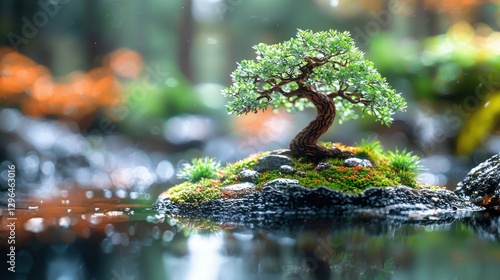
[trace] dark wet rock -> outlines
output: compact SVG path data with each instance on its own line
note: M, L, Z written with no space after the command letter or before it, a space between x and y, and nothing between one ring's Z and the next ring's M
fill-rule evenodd
M372 167L372 163L368 160L366 159L352 158L348 158L344 160L344 165L348 167L355 167L359 166L366 167Z
M327 162L321 162L317 164L316 169L318 171L320 171L328 169L332 167L332 164Z
M492 213L490 212L478 212L486 209L500 210L500 154L494 156L472 170L458 186L455 192L448 190L418 189L402 186L383 188L368 188L361 194L348 194L323 187L315 188L307 188L300 185L299 180L280 178L267 182L259 190L253 184L246 187L235 185L224 188L222 198L198 204L177 203L165 198L158 199L155 207L167 215L177 217L206 219L219 224L228 224L253 228L270 228L280 225L295 224L299 221L316 221L320 219L362 220L391 219L406 222L440 224L447 224L458 219L466 220L479 213ZM280 155L270 155L268 159L259 161L257 170L288 169L286 162L291 162L288 157ZM500 231L500 218L491 220L485 217L483 222L477 224L478 231L481 230L485 236L497 236ZM346 166L372 166L368 160L351 158L345 161ZM316 169L329 168L327 163L318 163ZM299 171L294 171L297 176L306 175Z
M296 172L295 168L291 167L293 166L287 165L284 165L280 166L279 170L281 174L294 174Z
M490 210L500 211L500 153L492 157L471 170L466 176L458 185L455 191L456 194L463 199L468 200L479 206L482 206Z
M283 155L279 155L271 154L272 155L265 156L259 159L255 167L255 171L261 172L271 170L278 170L281 166L286 165L292 165L292 160L288 157Z
M326 217L358 214L373 217L396 217L409 220L421 220L438 221L448 219L466 211L478 211L484 209L461 199L451 191L445 190L418 190L403 186L388 188L369 188L362 194L346 194L323 187L311 189L301 186L297 180L291 179L276 179L265 184L261 190L249 193L233 199L218 199L198 204L176 203L166 199L157 201L156 207L161 211L173 216L204 218L217 222L252 226L259 225L270 225L283 219L298 219L310 217Z
M238 173L238 180L241 182L251 182L255 180L259 177L260 173L254 170L244 169Z

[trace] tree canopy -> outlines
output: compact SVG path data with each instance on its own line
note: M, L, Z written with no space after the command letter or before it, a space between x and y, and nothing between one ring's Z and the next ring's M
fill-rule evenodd
M264 110L270 105L276 109L281 107L290 111L294 109L302 110L306 107L315 107L310 101L299 93L304 89L329 96L334 100L340 122L366 115L373 115L382 123L388 125L392 122L392 115L397 111L404 110L406 106L404 98L394 90L378 72L372 62L364 59L364 55L356 46L348 32L340 32L333 30L318 32L314 32L307 30L299 30L296 37L284 42L272 45L261 43L253 47L257 55L256 60L244 60L239 63L236 70L231 75L233 84L224 90L223 94L230 100L227 107L229 113L244 114ZM361 116L356 109L362 112Z
M222 92L229 100L227 107L229 113L244 114L251 112L256 113L269 107L301 110L307 107L316 107L318 115L309 125L300 131L290 143L291 155L320 159L327 157L348 157L350 153L346 153L336 148L328 149L318 145L318 139L329 129L338 113L340 122L366 115L372 115L383 124L389 125L392 121L392 116L396 111L405 109L406 103L403 97L395 91L377 71L372 62L364 59L364 55L355 45L348 32L338 32L333 30L315 33L308 30L299 30L296 37L284 42L272 45L260 43L254 47L257 55L256 60L243 60L231 75L233 83Z

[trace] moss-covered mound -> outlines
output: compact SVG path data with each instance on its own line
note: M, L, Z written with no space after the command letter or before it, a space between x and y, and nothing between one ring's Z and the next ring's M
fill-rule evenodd
M192 203L196 204L220 198L232 198L260 190L264 184L278 178L294 179L298 180L299 184L307 188L313 188L324 187L346 193L355 194L361 193L369 187L388 187L400 185L404 185L414 188L421 188L420 184L416 181L415 176L419 168L419 158L406 151L391 151L385 152L378 141L362 141L360 145L353 147L335 144L336 147L352 153L354 157L347 159L330 158L321 162L312 162L304 158L294 158L287 155L287 150L259 153L234 163L221 167L219 163L211 159L196 159L190 164L185 165L178 175L187 181L168 190L160 196L178 203ZM245 188L228 188L245 182ZM323 143L326 147L332 147L333 143Z

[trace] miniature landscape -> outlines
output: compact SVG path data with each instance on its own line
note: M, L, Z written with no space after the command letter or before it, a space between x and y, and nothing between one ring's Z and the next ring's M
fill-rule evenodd
M215 160L207 158L193 160L192 164L186 164L178 175L187 181L172 188L161 194L156 204L157 209L175 217L186 218L204 218L213 222L254 227L272 227L283 223L283 219L293 220L332 217L337 218L351 216L378 217L418 222L436 222L464 218L472 212L495 208L482 202L497 201L494 188L484 189L475 203L463 195L463 189L459 188L456 193L436 186L423 186L414 178L419 167L417 157L407 152L384 152L379 142L364 142L359 147L348 147L337 145L341 150L351 152L354 156L346 159L330 159L319 162L311 162L301 158L289 158L287 150L261 153L222 167ZM492 164L487 164L489 173L471 174L464 182L478 176L487 177L496 176L499 167L491 168ZM469 194L475 186L469 182L467 189ZM498 184L498 179L491 179L490 185Z
M451 217L461 218L464 212L484 210L481 203L472 203L465 195L457 196L454 192L434 186L423 186L415 179L419 168L419 158L406 150L384 151L379 141L364 141L353 147L331 143L320 143L319 139L330 127L338 114L340 122L366 116L372 116L382 124L388 125L392 124L392 115L398 111L405 111L406 103L402 95L393 89L356 47L349 33L332 30L314 33L307 30L298 30L296 38L273 45L259 44L254 47L257 55L256 60L243 60L231 75L233 84L221 92L229 101L227 108L229 113L243 114L256 113L260 110L284 108L288 111L299 110L309 107L317 108L317 116L290 141L289 149L259 153L237 162L221 167L219 162L211 158L195 159L180 170L178 177L187 181L171 188L159 196L156 206L159 210L172 216L203 218L213 221L232 224L241 224L252 227L269 227L285 218L293 219L314 218L360 214L372 216L395 217L410 220L447 220ZM475 200L490 202L489 188L488 192Z
M275 0L271 1L202 0L165 1L45 0L3 0L0 5L0 198L0 279L167 279L236 280L425 279L498 279L500 260L500 1L412 1L408 0L340 1Z

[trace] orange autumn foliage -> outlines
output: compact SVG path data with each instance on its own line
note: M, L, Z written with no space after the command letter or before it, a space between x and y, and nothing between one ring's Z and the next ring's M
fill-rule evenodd
M0 97L5 98L17 94L30 88L37 78L41 75L48 71L42 66L37 65L34 61L16 52L9 48L0 48Z
M144 64L142 57L139 53L126 49L119 49L112 52L108 57L109 62L109 66L115 73L115 74L125 78L133 78L137 77L143 68Z
M470 8L471 8L478 5L490 2L491 1L483 0L447 0L437 1L427 0L423 3L425 3L425 7L428 8L441 11L452 11L452 12L457 9Z
M0 103L9 106L18 105L25 114L35 116L53 116L71 119L77 121L101 108L118 105L122 100L120 93L121 84L117 77L133 78L138 76L143 67L142 57L135 51L124 49L120 49L113 52L108 56L103 66L92 69L87 72L75 71L56 81L49 70L45 67L37 64L29 58L9 48L0 48Z

